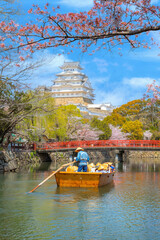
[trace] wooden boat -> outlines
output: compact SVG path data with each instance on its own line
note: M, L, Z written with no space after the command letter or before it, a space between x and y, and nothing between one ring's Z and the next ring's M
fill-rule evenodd
M57 172L55 175L57 186L62 187L100 187L112 182L114 174L115 173L111 173L93 172L68 172L60 171L62 172Z

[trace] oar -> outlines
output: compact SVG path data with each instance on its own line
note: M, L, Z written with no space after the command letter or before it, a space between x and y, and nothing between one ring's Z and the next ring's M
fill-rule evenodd
M27 193L32 193L34 191L49 179L63 168L74 163L75 162L77 161L74 161L63 165L49 176L45 179L39 184L29 192Z

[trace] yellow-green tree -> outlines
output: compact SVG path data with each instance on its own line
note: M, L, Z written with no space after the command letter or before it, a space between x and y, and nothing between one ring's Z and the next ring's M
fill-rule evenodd
M41 141L44 134L45 136L46 132L46 128L49 128L49 123L50 123L48 119L51 119L50 121L52 122L52 115L54 114L55 110L55 106L54 102L55 102L54 98L52 98L50 94L46 93L43 93L35 91L30 91L26 94L33 100L31 100L31 104L35 107L35 111L30 113L16 128L16 129L19 133L19 134L23 135L30 141Z
M132 120L135 120L140 118L142 113L143 113L143 109L146 104L145 101L141 100L134 100L132 101L131 101L126 104L124 104L118 108L117 108L113 110L113 114L117 113L118 114L119 114L124 117L128 118L132 118Z
M126 118L120 114L116 112L114 112L109 116L105 117L103 120L104 123L113 125L114 126L121 126L126 122Z
M134 140L139 140L143 139L143 124L138 120L134 120L136 121L127 121L123 124L122 129L123 132L125 133L129 133L130 135L129 134L128 138Z
M56 139L58 141L63 141L70 140L70 136L78 129L79 123L82 119L82 117L80 113L80 110L74 105L70 105L66 106L61 106L56 110L54 115L53 116L51 125L52 129L52 133L51 131L49 137Z
M83 119L80 113L80 111L77 107L73 105L63 106L57 107L55 108L54 102L54 98L53 98L49 95L50 96L45 96L45 98L40 100L37 104L39 107L42 106L41 110L40 107L37 112L29 118L22 122L24 123L19 126L19 130L20 129L26 132L30 140L35 141L41 141L45 138L52 139L56 141L65 141L70 140L71 135L78 130L81 125L80 123L83 123Z
M92 128L95 128L101 131L102 132L99 136L100 141L101 140L105 140L109 139L112 133L111 129L110 129L107 121L102 120L102 121L100 120L96 117L95 117L90 121L92 122L90 124Z

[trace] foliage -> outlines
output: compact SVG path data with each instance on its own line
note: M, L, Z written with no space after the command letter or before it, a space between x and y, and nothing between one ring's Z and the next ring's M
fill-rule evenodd
M127 103L113 110L113 111L111 115L106 117L105 120L106 121L116 127L120 126L121 127L126 123L127 126L127 121L134 121L139 120L142 124L144 133L145 133L145 131L150 131L150 133L153 133L154 131L158 131L159 127L160 117L160 101L158 98L158 91L156 91L156 99L155 97L151 98L152 97L147 94L145 94L143 99L139 100L134 100ZM151 93L152 87L152 85L148 85ZM156 84L157 88L159 87ZM144 134L144 138L145 138L145 134ZM150 98L146 98L149 97L150 97Z
M27 94L23 92L19 92L14 90L14 85L12 89L12 83L11 85L7 83L4 89L4 81L3 84L3 91L1 91L0 100L0 143L3 143L4 139L7 134L9 137L16 125L20 122L25 118L33 111L33 107L29 100L31 100Z
M92 128L91 127L89 124L82 124L82 122L79 126L79 130L78 128L77 131L73 133L73 136L72 134L71 139L78 140L99 140L99 135L103 133L102 131Z
M148 131L144 131L143 136L144 139L146 140L150 140L152 138L152 134L151 131L147 130Z
M77 130L79 123L79 122L82 117L80 113L80 111L76 106L72 105L67 105L69 106L60 106L56 111L53 117L52 133L52 137L59 141L62 141L69 140L71 134L72 134Z
M143 139L143 127L142 123L138 120L134 120L136 121L127 121L123 124L122 129L123 132L125 133L129 133L130 135L129 134L128 138L134 140L139 140Z
M100 134L99 139L102 140L108 140L110 137L112 132L111 129L110 129L108 124L102 121L102 126L101 124L100 130L103 131L103 134Z
M16 0L1 0L0 7L0 12L1 18L2 16L5 20L9 15L12 15L19 14L19 9L13 8L13 2L14 4Z
M101 120L98 119L98 117L93 117L91 120L90 124L92 128L96 128L100 129L101 125Z
M34 107L34 111L30 113L30 115L21 122L15 129L22 133L31 141L42 141L44 134L45 136L46 130L48 135L50 134L50 130L53 131L51 128L52 128L53 115L55 114L55 103L54 98L51 97L50 94L41 92L36 90L37 91L29 91L28 94L30 96L31 102Z
M24 127L25 125L30 139L36 141L43 141L45 135L48 140L52 139L56 141L65 141L70 140L72 135L77 132L81 123L82 117L80 113L80 110L75 106L74 105L62 106L55 108L54 102L54 98L50 97L49 95L46 99L42 99L42 101L39 101L38 106L38 111L28 119L23 122L23 126L21 125L22 129L26 128ZM42 105L43 109L39 107Z
M127 140L129 135L131 134L127 133L121 132L123 131L119 128L121 127L116 127L112 125L109 125L110 128L112 132L111 138L110 136L109 140Z
M29 22L24 25L20 25L11 20L9 23L3 21L0 23L1 31L3 34L3 40L0 44L2 49L1 51L6 51L10 49L20 49L20 54L24 54L25 56L20 55L20 59L23 61L25 57L37 50L53 47L66 46L81 48L84 53L92 45L97 46L97 41L99 41L99 46L94 49L92 53L101 48L108 51L113 47L118 45L120 51L122 45L128 43L131 48L136 48L141 46L146 48L155 43L153 38L142 37L145 34L154 31L160 31L160 26L159 22L160 14L160 8L150 0L111 0L94 0L94 6L88 11L76 13L73 12L60 14L59 11L59 7L51 6L47 3L42 9L39 5L35 5L27 12L34 15L34 22Z
M144 106L146 105L145 101L141 100L134 100L129 102L125 104L124 104L118 108L117 108L113 110L113 114L119 114L124 117L130 119L131 117L134 121L134 119L139 119L141 115L141 114L143 111ZM123 121L124 120L125 122L125 119L123 119L122 118L122 123Z
M124 117L120 114L113 110L113 114L112 112L111 115L104 118L103 122L108 123L106 124L110 124L114 126L121 126L125 123L126 119L125 117Z
M90 126L91 124L91 127L96 128L103 132L103 133L99 135L99 139L102 140L106 140L110 138L111 134L111 129L109 127L108 123L106 121L102 120L102 121L95 117L91 120Z
M158 131L153 131L152 138L152 140L160 140L160 132Z
M160 86L156 84L156 80L154 80L152 84L147 84L147 93L144 94L144 99L146 100L147 98L148 102L147 105L151 105L157 102L157 100L160 100Z
M156 83L155 79L152 84L148 84L147 87L147 91L144 95L142 99L146 101L146 104L147 102L145 110L147 118L151 121L150 122L149 126L153 131L158 130L158 126L160 121L160 86L156 84Z

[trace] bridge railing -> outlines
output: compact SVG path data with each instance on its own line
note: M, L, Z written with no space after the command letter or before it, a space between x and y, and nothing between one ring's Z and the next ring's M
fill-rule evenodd
M43 150L62 149L75 148L79 147L88 148L102 147L109 148L115 148L119 147L126 148L160 148L160 140L92 140L88 141L72 141L62 142L44 143L39 143L36 145L36 149L39 150Z
M24 151L29 150L27 151L38 150L42 150L71 149L76 149L77 147L90 148L116 148L147 148L159 148L160 150L160 140L92 140L88 141L69 141L63 142L43 143L15 143L17 142L11 143L11 150L14 151Z
M10 145L11 151L17 152L15 151L31 151L36 150L36 144L34 143L25 143L21 142L23 143L17 142L12 142Z

